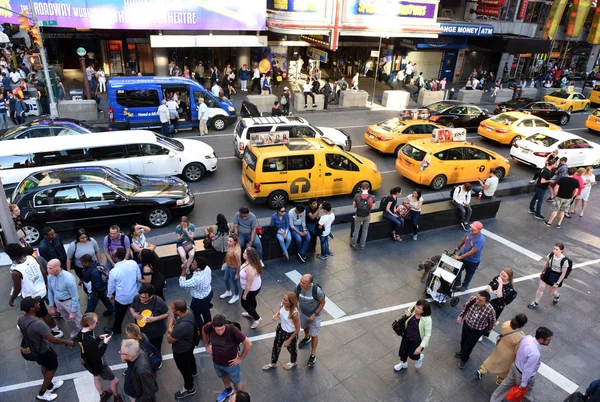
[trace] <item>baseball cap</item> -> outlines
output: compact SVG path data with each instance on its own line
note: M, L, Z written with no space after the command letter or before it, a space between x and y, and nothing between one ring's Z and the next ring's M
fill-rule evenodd
M41 298L41 297L38 296L34 297L29 296L22 299L20 305L21 310L26 312L30 310L31 308L35 306L35 304L40 302Z
M289 90L289 89L287 86L283 88L284 92L285 90Z
M471 228L477 230L481 230L483 228L483 224L479 221L474 221L470 226Z

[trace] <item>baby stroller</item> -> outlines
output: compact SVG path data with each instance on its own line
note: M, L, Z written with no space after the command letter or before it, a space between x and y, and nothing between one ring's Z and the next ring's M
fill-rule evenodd
M454 253L450 254L446 251L441 256L435 268L431 270L427 279L425 289L426 293L430 295L434 301L438 302L440 306L450 300L450 305L453 307L457 305L459 301L459 298L454 296L454 287L458 276L463 267L463 263L460 261L453 258Z

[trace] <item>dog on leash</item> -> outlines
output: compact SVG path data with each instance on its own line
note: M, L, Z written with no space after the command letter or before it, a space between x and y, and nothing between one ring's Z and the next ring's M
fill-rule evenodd
M423 260L418 266L418 271L423 271L422 278L421 276L421 281L425 280L429 274L438 264L441 258L441 255L437 255L430 258Z

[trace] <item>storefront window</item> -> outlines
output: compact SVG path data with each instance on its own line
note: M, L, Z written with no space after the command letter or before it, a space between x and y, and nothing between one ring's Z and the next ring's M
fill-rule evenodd
M109 50L109 57L110 71L111 75L119 75L123 74L122 44L120 40L111 40L108 42Z
M137 44L137 53L139 66L139 70L142 74L146 74L153 75L154 73L154 63L152 55L152 52L150 44Z

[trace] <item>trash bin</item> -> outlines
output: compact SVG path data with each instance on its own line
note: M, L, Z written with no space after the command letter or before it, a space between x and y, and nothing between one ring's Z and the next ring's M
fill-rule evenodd
M71 100L82 100L84 99L83 96L84 91L81 89L72 89L74 90L70 90L69 93Z
M454 100L455 94L455 90L456 89L452 88L448 91L448 98L446 99L450 100Z
M509 89L513 89L513 92L512 99L519 99L521 95L522 90L522 86L520 86L515 84L511 84L510 86L509 84Z

